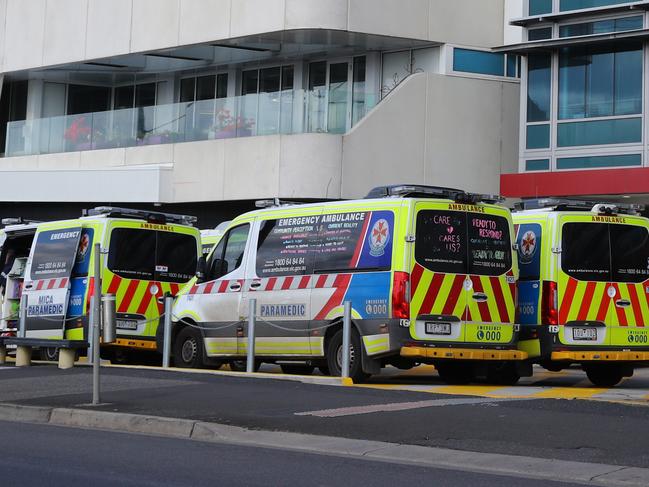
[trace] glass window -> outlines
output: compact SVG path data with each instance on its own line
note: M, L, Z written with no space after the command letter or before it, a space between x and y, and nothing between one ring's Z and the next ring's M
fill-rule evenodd
M614 224L609 225L612 254L612 280L615 282L643 282L649 278L649 233L646 228L638 226Z
M129 279L154 280L155 268L156 232L145 230L126 228L117 228L112 231L109 248L108 261L108 269L121 277Z
M559 37L568 37L589 35L634 30L643 28L643 16L634 16L617 19L610 19L599 21L565 25L560 27Z
M542 229L541 225L534 223L524 223L519 226L517 237L518 252L517 254L520 272L519 277L520 281L538 281L540 278L541 258L541 249Z
M274 93L280 91L281 69L280 67L274 67L270 68L260 69L259 80L259 93Z
M290 65L291 66L282 66L281 77L281 90L292 90L294 86L294 66Z
M39 233L36 239L36 244L33 252L30 276L32 280L39 280L57 278L69 278L71 273L77 252L81 232L81 228L68 228L63 229L43 231Z
M503 217L483 214L436 210L421 210L417 215L415 247L415 258L418 263L426 268L435 272L462 274L468 273L482 275L501 275L511 268L511 245L508 220Z
M453 67L454 71L466 72L489 75L500 76L504 76L504 55L502 54L458 48L454 48L453 53Z
M642 158L640 154L630 154L626 155L589 156L582 157L560 158L557 159L557 169L579 169L596 168L613 167L636 166L640 166L642 163Z
M525 171L541 171L550 169L550 163L549 159L535 159L533 160L529 160L525 161Z
M632 3L639 0L560 0L560 11L565 11L582 9L595 8L600 7L620 4L627 3Z
M640 143L642 140L642 118L624 118L620 119L601 120L582 122L577 122L559 123L557 129L557 143L559 147L564 147L594 145L611 144Z
M264 221L260 230L256 262L256 272L259 277L268 277L294 275L313 274L312 268L313 248L317 245L318 235L318 223L321 215L298 217Z
M540 55L537 54L528 56L528 75L527 98L527 122L547 121L550 119L551 67L551 59L550 55L544 54Z
M152 106L156 105L156 83L145 83L136 85L135 92L135 106L136 108Z
M209 76L202 76L196 78L196 100L209 100L215 98L216 88L216 75L211 75Z
M189 102L193 102L195 99L195 83L196 79L192 77L193 78L187 78L181 79L180 86L180 102L182 103Z
M354 125L365 116L365 92L366 70L366 57L364 56L354 57L353 66L353 86L352 125Z
M550 124L543 124L541 125L528 125L526 133L526 149L540 149L549 148L550 144Z
M219 99L227 97L228 79L228 73L222 73L217 75L216 98Z
M242 86L241 93L242 95L258 93L258 86L259 70L251 70L249 71L244 71L242 74Z
M508 54L507 57L507 74L506 72L507 77L517 77L517 60L518 56L510 54Z
M565 48L560 51L559 72L559 118L564 119L622 115L641 113L642 105L642 46L637 43L614 50L607 48Z
M592 223L567 223L563 225L562 238L561 268L564 272L575 279L589 281L610 281L610 249L608 231L608 224Z
M68 95L67 114L70 115L86 113L106 111L110 109L111 89L107 87L80 85L68 85Z
M208 280L213 280L218 279L232 272L241 266L244 254L250 226L249 224L243 224L228 231L223 237L212 254L208 267Z
M531 16L544 14L552 12L552 0L529 0L529 4L528 13Z
M114 93L114 109L116 110L133 108L134 104L134 87L135 86L131 85L126 86L116 87Z
M197 266L197 245L196 238L190 235L170 232L156 232L157 238L155 274L155 279L159 281L168 282L187 282L195 275Z
M529 29L528 32L528 40L531 41L550 39L552 36L552 27L543 27L545 28Z

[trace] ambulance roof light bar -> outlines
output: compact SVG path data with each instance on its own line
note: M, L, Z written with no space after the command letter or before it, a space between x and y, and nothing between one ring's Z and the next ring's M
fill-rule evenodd
M41 221L28 219L25 219L21 217L8 217L0 219L0 224L4 226L16 225L25 224L34 224L41 223Z
M255 201L255 207L260 209L276 207L290 206L294 205L301 204L300 202L292 201L281 200L277 197L273 198L260 200Z
M515 204L515 209L519 211L526 210L531 210L544 209L562 211L586 211L601 214L636 214L645 210L645 205L637 204L628 204L612 202L605 203L585 200L576 200L557 198L542 198L536 199L524 200Z
M143 219L150 223L158 223L162 224L173 223L182 224L192 226L197 222L197 217L193 216L175 214L144 210L117 207L103 206L87 210L83 210L83 216L96 216L117 217L139 219Z
M392 197L415 197L438 198L449 199L459 203L473 204L481 202L493 204L503 202L504 198L498 195L491 195L471 193L458 189L452 188L422 185L390 185L377 187L371 190L365 198L368 199Z

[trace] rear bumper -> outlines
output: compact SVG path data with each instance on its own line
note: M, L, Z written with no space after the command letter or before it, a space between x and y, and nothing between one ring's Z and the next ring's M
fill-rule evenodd
M405 346L401 348L401 356L412 359L439 360L469 360L492 361L520 361L525 360L529 357L526 352L518 350L501 350L474 348L449 348L433 347Z
M595 361L616 362L628 362L649 361L649 351L618 351L596 350L582 350L580 351L553 351L551 354L551 360L556 361L583 362Z

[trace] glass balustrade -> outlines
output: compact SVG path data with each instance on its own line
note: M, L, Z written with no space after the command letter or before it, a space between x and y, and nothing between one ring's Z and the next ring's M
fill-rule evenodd
M109 111L10 122L7 127L6 149L5 156L15 156L104 149L264 135L312 133L341 133L363 118L378 102L376 94L353 92L353 118L352 115L352 93L337 92L334 99L326 88L311 91L299 90L252 94L236 97Z

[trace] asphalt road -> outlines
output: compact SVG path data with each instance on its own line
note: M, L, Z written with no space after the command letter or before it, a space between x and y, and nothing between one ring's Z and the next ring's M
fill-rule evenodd
M108 368L102 371L103 410L192 419L241 426L254 429L287 431L475 451L644 467L649 466L649 408L612 403L579 400L478 398L457 395L365 388L325 386L275 380L146 370ZM91 399L91 370L81 366L64 372L51 366L36 366L28 369L0 368L0 402L63 407L83 407Z
M3 487L22 487L26 485L79 487L152 486L276 486L300 485L321 486L369 485L391 487L395 485L434 485L438 487L464 485L476 487L511 487L523 485L530 487L570 486L574 484L420 467L331 456L290 452L279 450L227 445L157 437L40 425L0 422L0 433L5 447L0 459L0 469Z

